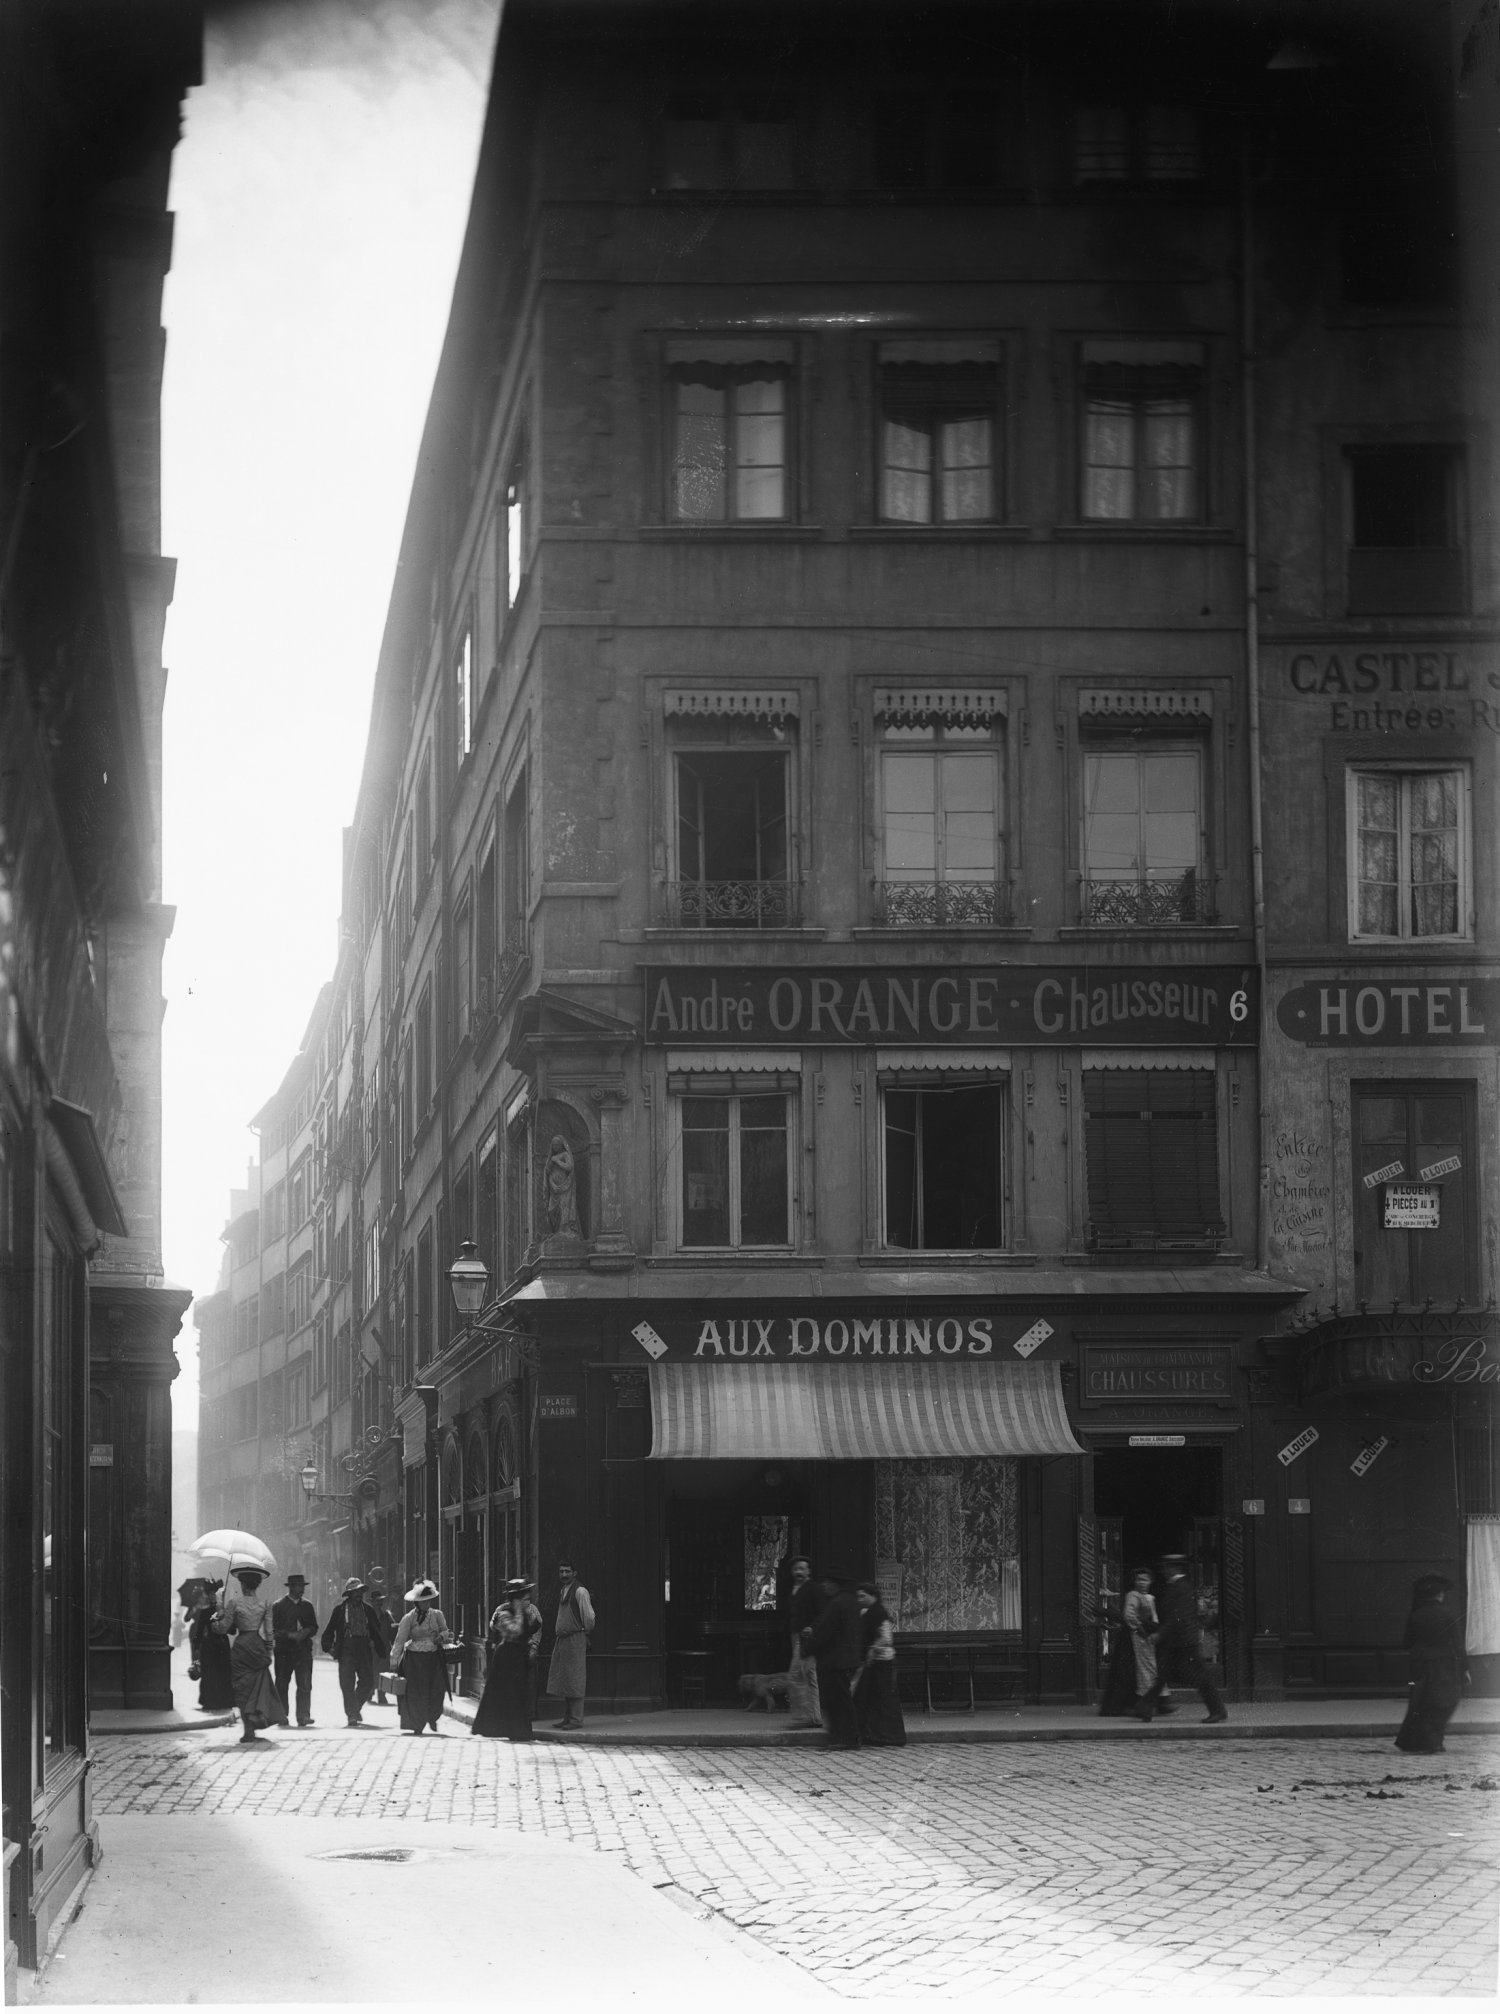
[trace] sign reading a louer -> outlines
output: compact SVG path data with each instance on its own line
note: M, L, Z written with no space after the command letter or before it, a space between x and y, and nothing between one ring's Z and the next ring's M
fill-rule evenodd
M925 966L917 968L645 967L644 972L645 1040L660 1044L815 1044L827 1046L918 1043L1008 1046L1106 1041L1134 1046L1254 1046L1259 1018L1256 974L1244 967L1111 966L1091 972L1069 967Z

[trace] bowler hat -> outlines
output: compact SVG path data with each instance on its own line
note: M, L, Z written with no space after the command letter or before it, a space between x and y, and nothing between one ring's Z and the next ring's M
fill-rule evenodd
M288 1585L296 1583L306 1584L306 1576L300 1572L290 1572L285 1577Z

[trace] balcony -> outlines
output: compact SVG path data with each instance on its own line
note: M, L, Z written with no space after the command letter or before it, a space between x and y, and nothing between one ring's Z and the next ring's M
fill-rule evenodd
M922 929L957 927L1009 926L1011 919L1010 887L1002 884L928 881L886 882L876 884L875 923L883 928Z
M799 926L802 920L801 885L788 879L771 880L679 881L666 883L666 922L671 927L712 929L781 929Z
M1101 928L1152 929L1213 924L1217 919L1212 879L1190 872L1170 880L1085 880L1080 883L1081 921L1086 927Z

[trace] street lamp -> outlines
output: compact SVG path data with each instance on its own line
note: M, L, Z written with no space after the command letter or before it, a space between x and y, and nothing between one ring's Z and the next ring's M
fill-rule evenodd
M472 1240L466 1239L461 1243L459 1254L447 1270L456 1311L466 1324L479 1315L485 1304L489 1282L489 1273Z
M354 1495L320 1491L317 1487L319 1479L319 1470L314 1462L310 1461L300 1470L300 1482L307 1501L331 1501L352 1507L355 1501Z

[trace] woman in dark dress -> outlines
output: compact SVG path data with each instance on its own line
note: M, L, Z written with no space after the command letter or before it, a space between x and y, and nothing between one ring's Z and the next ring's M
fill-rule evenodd
M1466 1677L1463 1635L1457 1618L1444 1602L1454 1583L1442 1575L1423 1576L1414 1584L1413 1603L1402 1642L1411 1659L1411 1698L1405 1718L1395 1738L1395 1747L1410 1753L1431 1754L1444 1752L1444 1729L1460 1701Z
M532 1741L532 1671L544 1618L528 1597L535 1584L518 1577L506 1583L506 1597L490 1619L488 1636L491 1652L486 1681L472 1728L473 1734L519 1742Z
M188 1634L191 1662L189 1676L197 1675L199 1682L198 1703L200 1710L222 1712L235 1707L231 1651L227 1639L211 1627L216 1610L216 1596L223 1582L214 1580L201 1580L196 1583L197 1592L191 1609Z
M863 1746L905 1746L907 1737L898 1694L892 1621L874 1583L861 1583L857 1589L865 1656L855 1681L854 1697L860 1741Z

